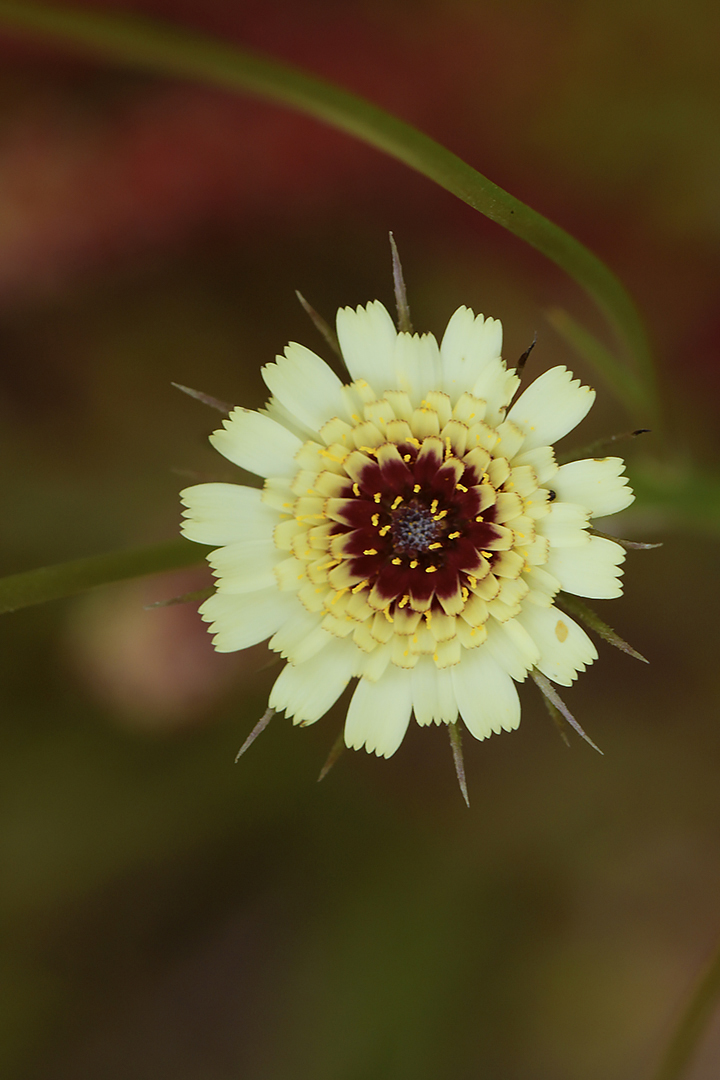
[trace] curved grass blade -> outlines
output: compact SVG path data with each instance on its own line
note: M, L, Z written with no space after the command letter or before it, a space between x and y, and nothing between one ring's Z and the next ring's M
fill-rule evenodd
M361 98L298 69L178 27L143 18L85 10L75 10L16 0L0 0L0 21L8 27L46 35L89 50L104 59L162 74L198 80L229 89L244 91L303 112L369 144L413 168L534 247L558 265L594 298L625 342L638 365L638 375L625 380L634 397L642 386L644 395L655 397L652 360L644 327L631 298L617 278L602 261L569 234L495 184L450 151L410 125ZM621 381L626 367L614 360L611 378Z
M174 540L144 547L83 558L8 576L0 579L0 614L80 593L95 587L117 581L179 569L204 562L204 548L179 537Z

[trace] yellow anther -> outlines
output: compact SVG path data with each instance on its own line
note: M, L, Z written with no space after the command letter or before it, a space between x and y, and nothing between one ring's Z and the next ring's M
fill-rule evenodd
M469 581L470 587L474 589L476 587L477 583L477 578L472 575L468 575L468 579Z
M492 557L492 553L488 551L482 551L481 553L486 559L490 559Z
M448 509L443 509L433 516L433 520L439 521L446 517L448 513Z
M476 522L480 523L484 520L482 515L478 515L475 519Z
M439 542L436 542L429 545L429 550L436 550L441 549L443 545Z
M461 587L461 598L463 603L466 603L469 597L469 590L465 587Z
M437 567L432 565L425 568L425 572L428 573L432 573L437 571Z
M409 443L419 449L421 445L420 440L414 437L412 437L405 440Z
M409 602L410 598L408 595L404 595L402 599L398 602L398 607L401 608L405 607Z
M401 558L397 557L392 559L392 564L395 565L400 565L403 563L402 562Z
M412 455L408 453L403 456L403 460L407 463L409 463L412 459Z
M365 588L368 584L368 579L362 581L356 585L352 589L352 593L355 594Z
M309 488L307 489L306 490L306 495L311 496L314 494L314 490L313 488Z
M370 456L374 456L377 452L376 448L365 446L360 446L360 451L370 455Z
M418 642L418 638L417 634L414 634L412 638L412 642L413 644L417 644Z
M354 483L352 488L353 492L356 496L360 496L361 492L358 484Z
M378 554L377 550L373 548L371 548L363 551L363 555L369 556L373 556Z
M391 506L391 510L394 510L404 501L402 496L398 495L393 502Z
M379 530L379 534L382 538L383 537L390 531L391 527L392 526L388 524L384 526Z
M360 419L358 415L353 413L351 417L351 419L357 423L360 423Z
M421 485L419 484L415 484L413 488L414 493L419 493L421 490Z
M429 625L431 621L432 617L432 613L431 610L428 610L424 612L424 616L427 624Z
M292 508L293 503L284 503L282 504L283 508Z
M433 655L433 659L436 664L439 660L439 657L436 651Z
M418 561L416 560L412 560L409 565L411 569L415 569L418 565Z
M437 499L433 499L431 504L430 511L433 515L437 513L439 503Z
M468 491L467 487L459 483L456 486L458 490L464 493Z
M330 605L334 605L349 589L345 587L337 591L335 595L330 602Z
M450 437L446 436L445 441L445 456L446 460L452 456L453 456L453 452L452 445Z
M526 539L525 538L525 534L519 532L516 534L518 538Z
M388 622L393 623L394 619L390 613L390 605L383 610L383 613Z
M321 565L318 569L323 570L336 566L340 564L340 560L333 559L326 563ZM308 551L306 554L308 557L311 553Z
M376 513L372 515L371 522L374 527L377 527L379 524L379 515L380 514Z
M448 539L453 540L458 538L462 535L460 531L456 531L448 535Z
M378 493L374 493L373 498L376 503L380 503L381 499L382 496L380 492L376 492Z
M476 635L476 627L472 627L470 631L470 636L473 637Z
M404 650L403 655L405 657L407 657L409 654L409 650Z

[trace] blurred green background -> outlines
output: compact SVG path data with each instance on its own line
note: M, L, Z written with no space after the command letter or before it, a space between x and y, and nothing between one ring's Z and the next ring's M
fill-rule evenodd
M691 520L639 503L617 525L624 535L665 545L627 557L625 597L596 609L651 661L647 668L608 648L565 699L606 756L558 738L532 685L524 688L521 730L465 747L472 807L462 804L444 731L414 729L390 762L348 752L320 787L314 780L341 726L345 704L306 732L277 719L237 767L234 754L263 709L277 669L264 645L239 656L217 656L193 606L145 607L210 582L204 569L126 584L2 618L0 742L0 1075L27 1080L352 1080L386 1076L406 1080L632 1080L646 1076L693 980L720 933L720 810L717 657L718 538L702 520L706 488L699 484ZM575 286L538 255L404 167L290 112L198 87L101 66L0 32L0 424L3 573L175 535L179 489L194 480L234 478L206 443L218 417L171 388L171 379L253 408L264 402L259 368L291 339L324 349L293 296L297 287L329 318L339 305L392 300L387 231L399 241L416 327L440 332L459 303L502 319L510 363L539 331L533 371L564 362L593 383L596 378L551 330L544 312L559 304L600 334L605 327ZM331 77L413 122L596 250L638 298L657 348L668 415L667 441L656 432L626 447L630 467L671 491L688 460L717 481L720 308L720 9L709 0L542 2L281 2L85 3L86 7L148 12L249 45ZM569 449L602 434L646 425L599 386L598 404ZM720 1074L720 1025L714 1024L688 1076L713 1080Z

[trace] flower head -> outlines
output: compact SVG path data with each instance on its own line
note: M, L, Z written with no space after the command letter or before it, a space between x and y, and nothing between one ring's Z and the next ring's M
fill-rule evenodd
M624 548L589 531L590 519L616 513L632 502L621 458L586 459L558 466L551 446L584 419L596 395L560 366L542 373L510 406L521 379L501 359L502 324L462 307L452 316L439 346L433 334L398 333L385 307L378 302L337 312L337 338L352 381L345 386L321 358L295 342L261 372L272 396L264 411L234 410L210 441L232 463L265 479L262 489L223 483L204 484L183 490L185 537L218 547L207 557L217 579L217 592L200 607L219 651L240 650L264 640L287 661L272 690L269 705L304 726L326 714L351 680L358 678L345 723L345 744L389 758L401 743L413 713L419 725L463 722L477 739L518 727L521 712L516 686L533 668L560 685L569 685L598 655L584 630L552 602L561 589L585 597L618 597Z

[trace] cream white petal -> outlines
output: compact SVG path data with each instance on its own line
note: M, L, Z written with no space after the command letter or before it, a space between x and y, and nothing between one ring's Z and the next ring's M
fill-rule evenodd
M550 505L549 512L537 521L536 528L538 534L547 538L553 547L573 547L587 544L590 536L587 532L588 520L588 512L585 507L574 503L555 501Z
M279 520L278 512L262 503L262 490L229 483L207 483L186 488L179 494L186 509L183 513L182 534L192 541L211 545L230 544L238 541L267 539L271 544L273 530Z
M526 434L523 451L554 443L576 427L589 411L595 398L595 391L581 384L564 366L557 366L543 373L520 395L508 414L508 418L517 424Z
M577 674L596 659L598 655L594 644L582 628L563 612L554 607L544 608L527 604L517 619L525 628L538 646L540 655L536 665L542 673L560 685L569 686L577 678Z
M348 418L340 380L324 361L312 351L297 343L291 343L285 347L284 356L277 356L275 363L266 365L261 372L266 384L279 403L291 414L313 431L317 431L332 417Z
M601 537L591 536L588 543L579 547L551 548L544 568L558 579L563 590L578 595L591 598L614 598L622 595L622 587L619 578L622 573L620 566L625 557L625 551L620 545Z
M337 314L336 327L342 355L353 380L365 379L378 394L387 389L395 388L395 346L397 332L391 317L382 303L375 301L364 307L353 309L349 307L340 309Z
M303 442L309 439L317 439L317 433L314 429L303 423L275 398L271 396L265 406L258 412L268 416L294 434Z
M553 487L559 499L568 502L579 503L588 508L591 517L601 517L617 513L631 504L635 497L628 485L628 479L622 475L626 464L620 457L609 457L601 459L581 459L561 466L553 480Z
M523 445L520 452L512 461L513 466L529 465L537 475L538 484L545 485L556 476L558 469L553 449L551 446L537 447L527 452Z
M413 710L418 724L422 726L432 723L453 723L457 720L458 710L453 687L451 668L439 669L430 657L423 655L409 674L411 679Z
M278 477L294 475L296 468L294 457L302 445L298 437L268 416L251 410L236 408L223 423L223 428L216 431L210 436L210 443L227 459L247 470L263 477Z
M531 668L537 663L540 653L536 643L518 619L514 618L501 624L491 618L488 624L488 636L482 648L487 649L502 668L516 681L523 681Z
M487 363L472 388L473 395L483 399L487 402L486 422L492 426L498 424L504 417L505 410L517 389L520 382L514 371L507 369L503 360L497 357Z
M408 726L412 707L411 681L407 671L390 664L377 682L371 682L364 678L360 680L350 703L344 732L345 742L348 747L358 749L365 747L368 752L373 752L379 757L389 758L399 748Z
M307 659L326 644L331 635L321 627L321 623L324 616L323 612L309 612L298 602L296 608L271 639L268 645L271 649L297 664Z
M216 593L204 602L199 609L202 619L212 624L210 631L214 634L213 643L218 652L231 652L247 648L264 640L275 633L296 608L298 602L294 594L281 593L275 588L241 595Z
M278 551L270 541L266 540L243 541L220 548L208 554L207 559L218 579L216 583L219 592L237 594L254 592L277 585L274 570L277 563L284 558L286 553Z
M462 662L452 668L453 685L460 713L468 729L475 738L482 740L492 734L516 729L520 721L520 704L515 684L510 676L488 651L482 646L463 655Z
M294 723L310 724L321 718L332 706L340 696L353 676L357 661L355 648L348 642L331 637L326 646L310 658L297 665L288 663L274 684L269 700L269 706L277 711L285 711L286 715L293 718Z
M440 345L442 378L442 389L449 394L454 403L465 391L470 391L486 365L500 356L502 348L502 325L499 320L485 319L483 315L474 316L473 311L463 306L454 313L449 322Z
M432 334L417 334L401 333L397 335L395 351L395 369L398 389L408 394L413 405L417 407L429 392L437 389L440 383L440 355L437 341Z

